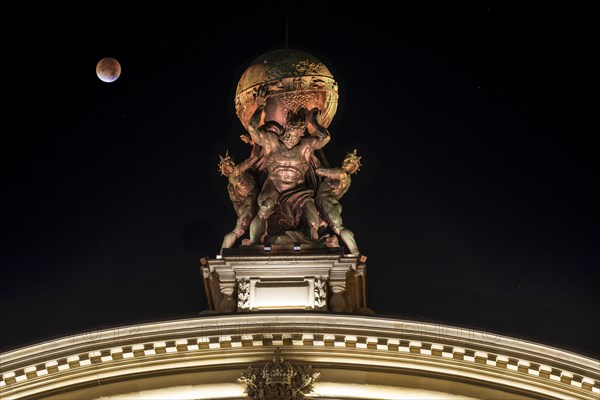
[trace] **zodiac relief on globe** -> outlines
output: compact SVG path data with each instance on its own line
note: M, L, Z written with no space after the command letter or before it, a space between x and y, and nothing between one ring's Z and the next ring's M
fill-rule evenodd
M236 113L248 134L241 136L242 140L252 146L248 157L238 164L227 154L221 157L218 170L227 177L229 194L238 218L233 230L225 235L221 250L233 247L242 238L244 244L256 245L267 243L277 244L302 243L318 247L341 247L345 253L356 255L360 253L352 232L343 225L341 215L342 207L339 201L349 188L352 175L358 171L361 164L356 150L349 152L339 167L329 167L322 151L331 138L328 128L337 110L338 94L337 84L328 68L314 56L297 50L283 49L264 54L251 63L239 80L235 98Z
M236 112L243 126L247 129L250 118L263 101L265 108L265 121L274 121L283 126L289 114L294 112L303 107L307 109L318 108L320 112L321 123L324 127L328 127L336 113L338 101L338 88L337 84L328 68L320 61L310 54L295 50L283 49L267 53L255 60L244 72L238 83L236 92L235 103Z

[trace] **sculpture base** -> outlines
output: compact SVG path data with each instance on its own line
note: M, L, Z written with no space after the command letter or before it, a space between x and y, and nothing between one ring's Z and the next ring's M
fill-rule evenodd
M255 245L242 246L234 249L223 249L223 253L214 259L201 259L201 266L205 290L211 312L236 312L270 310L312 310L342 312L373 313L366 307L366 256L344 255L340 247L328 247L318 243L297 242L291 245L286 242L277 244Z

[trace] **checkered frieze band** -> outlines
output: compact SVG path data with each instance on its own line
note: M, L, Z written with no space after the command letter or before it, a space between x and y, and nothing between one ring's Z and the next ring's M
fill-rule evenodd
M592 378L576 372L529 360L496 353L433 342L412 340L400 338L318 333L283 333L255 334L247 334L229 335L223 334L130 344L86 352L71 356L54 359L3 372L0 377L0 389L35 381L67 371L90 368L126 359L149 360L154 357L163 357L182 353L220 351L234 348L275 346L293 348L310 347L331 350L353 348L371 351L377 354L400 357L404 354L419 357L450 359L456 362L479 365L544 379L552 380L556 384L569 386L596 394L600 397L600 382L596 377Z

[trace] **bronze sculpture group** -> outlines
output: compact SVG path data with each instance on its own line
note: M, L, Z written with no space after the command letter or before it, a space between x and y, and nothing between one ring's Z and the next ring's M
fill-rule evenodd
M221 173L228 178L228 191L238 217L234 230L225 236L221 249L230 247L249 229L250 243L257 244L273 240L268 238L288 232L300 232L309 239L316 241L328 237L324 232L328 226L345 244L351 254L355 255L359 253L353 233L342 225L340 198L347 192L351 182L351 175L358 171L361 165L355 150L347 154L341 167L329 168L321 166L314 152L327 144L330 138L329 131L318 123L319 110L315 108L308 110L301 108L291 115L283 128L275 122L260 123L264 107L259 107L251 118L249 129L251 140L245 139L253 148L249 158L237 165L228 154L221 158L219 165ZM308 173L314 175L311 183L307 182ZM309 134L308 127L313 127L315 133Z
M356 256L360 253L353 234L342 222L340 200L350 186L351 176L360 169L361 162L355 151L349 152L340 167L329 168L320 150L331 140L327 127L337 106L337 84L325 66L313 57L305 53L285 50L269 53L249 68L240 81L236 98L236 110L249 135L241 135L242 139L253 147L250 156L237 166L230 155L220 156L219 170L228 180L228 192L238 217L235 228L225 235L221 249L230 248L247 232L249 237L245 242L254 245L264 243L305 243L335 247L339 246L339 238L345 245L348 253Z

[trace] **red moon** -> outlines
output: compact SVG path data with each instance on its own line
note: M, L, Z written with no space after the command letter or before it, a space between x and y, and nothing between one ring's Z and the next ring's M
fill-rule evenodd
M107 57L100 60L96 66L96 73L99 79L105 82L112 82L116 81L119 77L121 73L121 65L115 58Z

